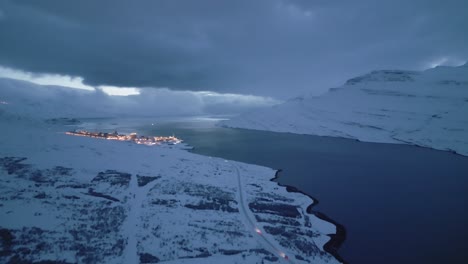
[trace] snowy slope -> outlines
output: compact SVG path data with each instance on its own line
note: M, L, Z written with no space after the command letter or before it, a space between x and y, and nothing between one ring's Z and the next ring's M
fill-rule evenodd
M98 96L98 92L79 89L74 89L57 86L45 86L23 81L5 78L0 78L0 101L3 102L0 106L0 113L6 112L10 115L25 119L32 118L72 117L82 116L87 116L92 117L104 113L96 113L96 108L101 108L91 103L97 100L93 99Z
M0 113L5 110L10 114L22 119L39 118L63 118L61 117L74 118L129 117L140 116L154 116L169 115L173 113L177 106L169 103L163 103L158 101L168 99L163 95L161 99L159 94L147 88L141 95L121 96L110 96L101 90L97 89L92 91L58 86L52 86L40 85L29 82L5 78L0 78ZM184 114L184 113L199 114L199 109L188 105L186 110L177 111L177 113Z
M221 125L232 127L316 135L343 137L372 142L399 143L414 144L444 150L449 150L468 156L468 65L457 67L439 67L421 72L399 71L375 71L359 77L348 80L345 85L333 89L319 97L297 98L275 107L239 116L221 123Z
M336 231L336 227L305 211L313 201L305 195L289 192L270 180L276 173L272 169L193 154L178 146L152 147L130 143L69 136L62 133L73 127L45 122L37 113L49 113L40 108L41 103L34 102L37 108L36 113L26 113L27 109L15 108L13 112L4 109L0 117L0 220L0 263L31 263L43 261L49 263L154 263L158 262L179 263L339 263L336 259L322 248ZM22 113L30 116L23 119ZM282 258L284 253L290 260Z

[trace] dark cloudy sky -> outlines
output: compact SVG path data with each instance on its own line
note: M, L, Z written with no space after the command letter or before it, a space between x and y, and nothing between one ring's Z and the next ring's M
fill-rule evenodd
M342 83L348 78L375 69L422 69L439 64L455 65L464 63L468 58L468 0L394 0L390 1L364 0L353 1L311 0L206 0L103 1L0 0L0 66L36 73L49 73L82 77L85 83L93 86L102 85L133 87L166 87L179 90L203 90L271 96L282 99L305 93L319 93Z

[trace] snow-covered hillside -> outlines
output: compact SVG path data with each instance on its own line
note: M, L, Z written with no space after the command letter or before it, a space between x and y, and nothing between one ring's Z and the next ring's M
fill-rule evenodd
M98 92L57 86L45 86L23 81L5 78L0 78L0 109L0 113L8 113L10 116L22 119L39 118L68 117L87 117L104 116L106 107L106 97L102 92ZM99 96L101 100L96 100ZM96 102L101 102L97 106Z
M269 180L276 174L272 169L193 154L180 147L167 145L152 147L137 144L65 135L64 131L74 129L72 126L50 121L52 105L46 107L48 95L46 91L42 101L21 101L9 96L0 116L0 251L0 263L270 263L274 262L313 263L339 263L332 255L324 251L324 245L336 231L336 226L306 212L313 199L299 193L291 192ZM75 102L59 114L64 117L71 113L76 118L80 113L73 113ZM24 108L14 105L18 103L27 103ZM66 124L75 124L69 118Z
M324 95L317 97L296 98L285 103L271 108L250 113L222 122L221 125L232 127L283 132L352 138L363 141L393 143L406 143L429 147L437 149L453 151L463 155L468 155L468 64L458 67L438 67L421 72L401 71L386 70L373 72L347 81L345 85L332 89Z
M21 119L56 118L74 118L78 117L82 118L111 117L148 116L155 116L167 113L173 109L168 107L155 99L151 103L152 95L152 90L146 90L146 95L118 96L110 96L104 92L98 89L92 91L58 86L54 86L40 85L25 81L5 78L0 78L0 114L5 111L11 116ZM199 114L198 110L193 110L193 114Z

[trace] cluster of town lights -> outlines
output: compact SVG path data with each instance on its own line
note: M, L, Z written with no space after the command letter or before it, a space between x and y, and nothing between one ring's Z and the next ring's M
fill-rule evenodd
M170 136L166 137L162 136L150 137L142 136L138 137L137 133L132 133L128 135L122 134L118 134L116 131L112 133L92 132L81 130L79 131L72 131L66 132L67 135L80 136L105 139L111 140L126 141L131 141L140 144L149 145L149 146L165 144L173 145L183 142L174 136Z

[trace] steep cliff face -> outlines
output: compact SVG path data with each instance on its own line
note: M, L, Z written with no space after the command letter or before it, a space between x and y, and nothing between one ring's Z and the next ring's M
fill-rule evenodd
M399 143L415 144L437 149L453 151L468 156L468 65L457 67L439 67L421 72L389 70L377 71L348 80L343 86L331 89L322 96L297 98L271 108L243 115L223 122L224 126L253 129L350 138L372 142Z

